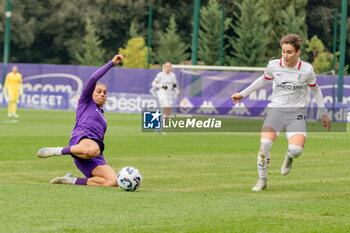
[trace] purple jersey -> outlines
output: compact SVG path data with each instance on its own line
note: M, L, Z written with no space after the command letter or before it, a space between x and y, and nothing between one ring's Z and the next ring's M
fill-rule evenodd
M85 136L91 139L97 139L103 143L105 133L107 128L107 124L105 119L103 113L102 109L96 104L92 97L97 81L115 64L111 61L105 65L92 74L87 83L85 87L79 100L78 105L76 112L76 123L72 133L72 138L78 137L80 138Z
M107 128L107 124L104 117L103 113L101 109L95 102L92 97L97 81L115 64L111 61L105 65L92 74L87 83L79 100L78 105L76 112L76 123L72 133L70 141L68 146L72 146L78 144L81 139L86 137L94 140L99 146L101 153L99 156L91 159L83 159L71 154L78 169L88 178L92 176L91 173L95 167L106 164L103 155L104 146L103 142L105 133Z

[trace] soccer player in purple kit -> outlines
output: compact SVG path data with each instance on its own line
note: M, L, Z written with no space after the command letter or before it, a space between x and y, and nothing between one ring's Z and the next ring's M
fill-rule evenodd
M107 90L106 85L96 82L115 65L124 59L122 55L115 55L112 60L96 71L89 79L85 87L79 100L76 112L76 123L71 135L70 141L68 147L48 147L40 149L37 154L39 158L45 158L53 156L68 155L72 156L77 167L87 178L77 178L68 173L62 177L56 177L49 183L58 184L67 184L116 187L117 185L117 177L115 171L108 165L107 165L103 156L104 144L104 135L107 128L107 124L103 114L102 107L106 100Z

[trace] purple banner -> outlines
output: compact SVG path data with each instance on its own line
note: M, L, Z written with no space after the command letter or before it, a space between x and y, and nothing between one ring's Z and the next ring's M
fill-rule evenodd
M122 93L118 93L112 92L114 93L108 93L108 98L104 106L104 107L106 111L114 112L135 113L141 113L143 108L156 108L158 105L158 100L154 96L146 94L140 94Z
M262 74L254 72L230 72L208 71L195 71L173 70L177 78L180 95L174 98L175 107L178 106L183 109L196 108L200 111L198 114L228 115L228 112L220 112L220 109L229 109L240 108L240 112L243 108L266 107L269 102L272 91L272 85L267 85L243 99L238 105L233 106L230 97L233 93L241 91ZM23 77L24 94L19 98L19 107L26 108L57 109L74 110L85 83L92 73L96 71L98 67L63 65L31 64L16 64ZM100 81L106 84L108 91L108 98L104 108L108 111L117 112L140 113L143 107L153 107L158 104L158 99L150 94L151 83L160 69L141 69L121 68L117 67L110 70ZM318 75L317 79L324 96L326 106L332 105L333 96L337 97L337 84L333 91L332 83L337 83L339 78L326 75ZM334 104L339 107L350 105L350 76L344 76L344 92L343 104ZM2 95L2 84L0 90L0 107L6 107L9 99ZM314 100L311 95L310 107L314 105ZM8 64L8 73L14 64ZM261 114L251 112L250 116L256 116ZM2 74L2 64L0 70Z

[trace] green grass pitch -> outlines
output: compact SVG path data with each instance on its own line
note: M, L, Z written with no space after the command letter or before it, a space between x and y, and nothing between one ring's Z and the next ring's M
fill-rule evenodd
M287 142L283 133L277 140L272 147L267 191L255 193L250 190L257 180L256 156L259 143L259 133L171 133L160 135L153 133L141 132L141 114L126 114L106 113L108 128L105 137L106 148L104 154L108 164L118 172L122 167L130 165L138 168L143 176L142 186L136 192L126 192L118 188L93 187L68 185L53 185L48 182L56 176L62 176L69 172L76 176L82 176L70 156L65 156L43 159L37 158L36 153L42 146L66 146L75 120L75 113L70 111L51 111L20 109L18 123L12 118L6 118L7 110L0 107L0 192L0 232L165 232L350 232L350 156L349 133L309 133L303 154L293 163L293 169L288 176L281 176L280 169L286 150Z

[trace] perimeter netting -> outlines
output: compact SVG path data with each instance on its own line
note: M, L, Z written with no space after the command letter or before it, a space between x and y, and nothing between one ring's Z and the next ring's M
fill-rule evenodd
M237 104L233 105L231 98L232 94L241 91L247 87L255 80L262 75L265 69L264 67L232 67L210 66L176 65L172 65L178 76L180 92L177 101L177 107L180 112L189 111L192 107L192 113L232 116L253 117L265 117L266 113L266 109L271 100L272 92L272 85L267 85L250 94ZM327 110L332 118L339 121L344 121L346 114L343 109L343 106L334 106L334 85L329 85L334 81L328 76L318 75L317 79L320 87L323 93ZM314 97L310 94L308 105L308 119L313 119L320 120L321 116L317 107ZM341 116L336 119L336 113Z
M177 72L178 76L180 92L178 100L178 106L183 107L190 105L198 106L198 102L202 100L207 101L208 104L221 108L231 107L232 103L230 97L234 92L238 92L246 87L262 74L265 68L261 67L234 67L212 66L176 65L172 65L172 68L180 72ZM261 100L267 100L267 96L260 96ZM264 94L268 92L263 90ZM193 101L197 103L192 103Z

